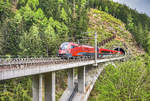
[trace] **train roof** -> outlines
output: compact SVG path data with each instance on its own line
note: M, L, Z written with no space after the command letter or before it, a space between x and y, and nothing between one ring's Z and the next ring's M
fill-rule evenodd
M65 44L67 44L76 45L89 48L94 48L94 47L86 45L81 45L74 42L64 42L60 45Z
M83 47L94 48L94 47L86 45L79 45Z

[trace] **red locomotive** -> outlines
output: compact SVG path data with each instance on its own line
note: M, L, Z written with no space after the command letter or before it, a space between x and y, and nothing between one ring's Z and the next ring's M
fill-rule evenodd
M95 56L95 48L90 46L85 45L81 45L71 42L65 42L63 43L62 43L59 49L59 56L63 58L70 58L82 56L88 56L90 57ZM123 55L124 53L124 51L118 50L112 50L100 48L97 48L97 53L98 57L101 57L107 55L119 54Z

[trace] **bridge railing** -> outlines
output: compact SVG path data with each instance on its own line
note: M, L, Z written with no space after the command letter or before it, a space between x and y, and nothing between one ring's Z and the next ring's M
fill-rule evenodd
M4 59L6 58L1 58L0 61L0 66L7 65L16 65L19 64L17 65L29 64L40 63L38 64L47 62L52 63L62 62L66 63L64 62L78 61L91 60L95 58L93 56L93 58L86 56L83 57L70 59L62 59L58 57L44 58L10 58L6 59L8 58ZM98 57L98 59L109 58L123 56L121 55L115 54L117 55L110 55L106 56Z
M44 58L15 58L3 59L5 58L0 59L0 71L6 71L12 69L20 69L34 65L39 65L37 66L44 65L49 65L60 64L64 64L74 62L80 62L85 61L94 60L94 56L93 58L85 56L85 57L80 58L66 59L62 59L58 57ZM97 58L99 59L106 59L114 57L119 57L123 55L115 54L117 55L111 55L104 57L106 56L100 57Z

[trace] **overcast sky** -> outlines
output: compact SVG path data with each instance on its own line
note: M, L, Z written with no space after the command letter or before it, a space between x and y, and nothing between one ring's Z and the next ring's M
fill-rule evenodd
M141 13L145 13L150 16L150 0L112 0L114 1L122 3L127 5L131 8L135 9L139 12Z

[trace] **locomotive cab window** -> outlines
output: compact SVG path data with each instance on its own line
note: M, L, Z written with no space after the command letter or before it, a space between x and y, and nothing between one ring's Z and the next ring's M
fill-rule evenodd
M66 42L64 43L60 46L61 51L62 50L68 49L67 48L69 43L68 42Z
M71 48L72 49L78 46L71 45L70 49Z

